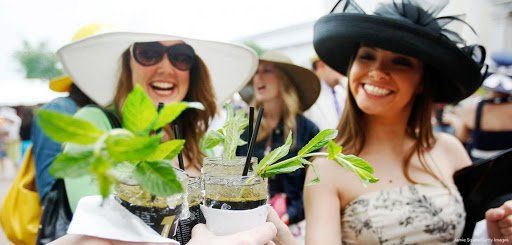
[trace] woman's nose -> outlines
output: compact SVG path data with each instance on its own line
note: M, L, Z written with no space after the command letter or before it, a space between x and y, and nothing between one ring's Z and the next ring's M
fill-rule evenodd
M390 77L390 75L388 71L384 68L380 66L376 66L369 72L369 76L371 80L376 81L385 81L389 79Z
M164 56L161 61L157 64L156 63L158 70L157 68L157 72L167 74L173 74L175 73L177 68L173 66L168 57L167 54L164 54Z

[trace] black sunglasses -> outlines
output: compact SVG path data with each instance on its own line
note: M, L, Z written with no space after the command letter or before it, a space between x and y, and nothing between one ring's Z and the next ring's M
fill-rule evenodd
M173 66L182 71L189 71L194 64L196 60L195 52L193 48L189 45L185 43L181 43L169 46L165 46L158 42L140 42L132 44L132 54L136 62L143 66L151 66L161 62L165 53L166 53L169 60Z

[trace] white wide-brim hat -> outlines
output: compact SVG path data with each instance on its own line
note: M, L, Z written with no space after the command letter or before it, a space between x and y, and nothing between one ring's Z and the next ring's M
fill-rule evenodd
M76 85L95 102L102 106L106 106L112 103L117 85L121 63L121 54L135 42L143 42L181 40L192 46L197 54L204 62L208 68L218 104L223 102L240 89L249 81L257 68L258 58L254 51L240 45L211 41L201 40L169 35L159 34L128 32L110 32L83 39L60 48L57 52L66 73L70 75Z

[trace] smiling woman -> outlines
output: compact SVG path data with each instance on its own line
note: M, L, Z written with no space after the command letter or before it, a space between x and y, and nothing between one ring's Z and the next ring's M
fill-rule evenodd
M186 110L172 123L178 125L185 142L183 153L185 170L189 176L199 176L203 154L199 151L198 143L208 127L209 122L217 110L216 97L221 103L246 82L256 67L257 60L253 52L237 45L158 34L114 32L94 36L61 48L58 53L64 65L65 70L69 73L77 85L98 104L105 107L115 115L122 114L128 94L139 84L148 95L154 105L161 103L165 104L182 101L199 102L204 105L204 110ZM98 191L95 186L91 186L89 178L65 179L70 204L73 211L80 197L88 195L96 195ZM75 114L76 118L86 119L102 130L107 131L112 129L108 115L98 108L86 107ZM163 127L164 141L176 138L169 124ZM68 145L65 150L69 152L85 150L83 146ZM178 162L173 163L178 167Z
M366 187L350 184L355 178L346 174L330 160L316 159L313 163L322 179L319 184L304 188L304 204L307 223L306 244L381 244L386 243L453 244L462 234L465 223L464 204L451 176L458 170L472 163L460 142L450 135L433 133L431 122L432 103L437 102L457 102L471 95L482 83L481 69L485 58L485 49L479 45L468 46L456 32L448 29L450 22L466 23L454 16L436 17L449 1L404 0L380 3L373 14L366 14L353 0L340 0L330 13L315 22L314 46L319 58L337 71L348 76L349 81L348 98L339 126L338 143L344 146L343 152L357 155L371 163L380 181ZM500 239L510 237L512 213L504 213L498 218L488 218L489 237ZM306 177L306 182L314 179L317 171L309 167ZM281 234L283 226L276 222ZM281 239L288 240L284 234Z

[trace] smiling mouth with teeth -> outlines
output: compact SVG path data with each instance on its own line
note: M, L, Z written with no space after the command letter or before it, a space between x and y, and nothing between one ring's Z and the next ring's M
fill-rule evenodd
M174 89L175 87L175 85L170 83L158 82L153 82L155 83L151 83L150 85L153 89L158 90L170 91Z
M366 93L367 93L374 96L385 96L391 94L393 91L379 87L373 85L367 84L363 84L362 86Z

